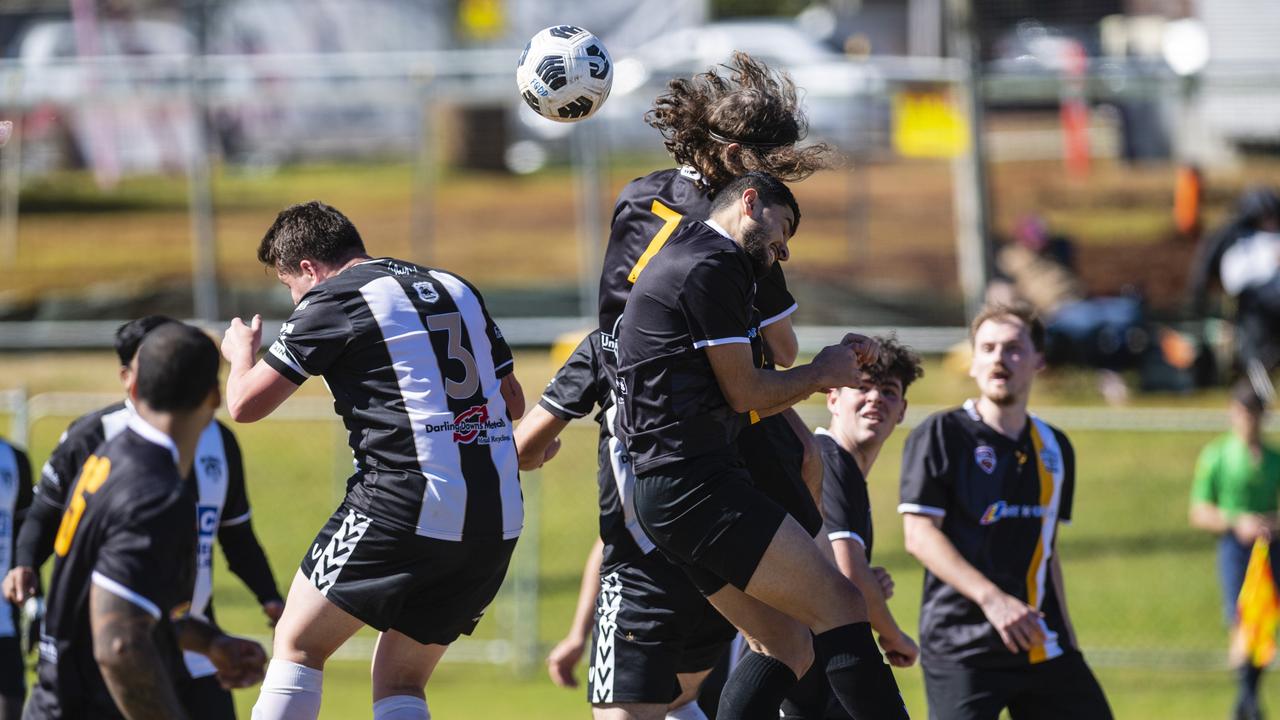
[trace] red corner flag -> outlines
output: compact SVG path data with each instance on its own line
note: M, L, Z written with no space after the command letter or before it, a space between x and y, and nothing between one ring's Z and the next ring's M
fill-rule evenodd
M1237 657L1247 658L1254 667L1263 667L1270 663L1276 652L1276 634L1277 624L1280 619L1280 598L1278 598L1269 560L1269 542L1259 539L1254 544L1237 604L1237 623L1235 631L1235 649L1240 653Z

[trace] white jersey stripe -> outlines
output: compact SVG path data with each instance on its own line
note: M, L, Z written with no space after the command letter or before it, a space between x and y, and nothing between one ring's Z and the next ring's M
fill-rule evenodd
M624 525L641 552L646 555L653 551L656 547L641 527L634 506L635 473L624 445L619 439L611 434L607 441L612 474L617 490L624 517ZM618 406L613 403L606 412L606 426L613 428Z
M461 469L460 454L451 430L427 433L427 425L452 426L454 418L448 407L443 375L438 364L426 329L413 303L395 277L384 276L365 284L360 291L381 331L393 368L411 427L417 459L426 482L416 532L423 536L455 541L462 539L467 503L467 487Z
M1037 610L1042 608L1045 595L1046 577L1054 549L1054 543L1065 473L1063 457L1056 435L1046 423L1033 415L1030 419L1034 424L1042 445L1041 457L1037 459L1039 467L1048 472L1052 480L1052 489L1049 503L1041 520L1041 541L1043 550L1039 564L1035 571L1036 597L1035 606ZM1041 617L1039 622L1045 637L1044 647L1045 659L1052 659L1064 654L1056 634ZM1047 461L1046 456L1052 457L1053 461Z
M501 392L493 361L493 349L488 336L485 314L476 295L458 277L433 269L428 275L440 282L452 297L466 326L481 383L481 392L488 400L488 415L493 418L507 418L507 408ZM518 458L513 436L508 435L507 440L489 443L490 455L499 478L503 539L519 538L523 523L523 504L518 472Z

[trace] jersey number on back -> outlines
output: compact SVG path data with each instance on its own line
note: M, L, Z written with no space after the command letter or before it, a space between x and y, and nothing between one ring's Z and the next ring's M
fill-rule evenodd
M663 224L655 234L646 248L629 273L628 280L631 284L635 283L639 275L650 261L665 244L684 216L655 199L651 206L651 212L663 220Z
M69 552L71 543L86 506L86 495L95 493L106 480L110 470L110 459L91 455L85 463L63 516L55 538L54 550L59 557L65 557Z
M428 331L446 331L448 338L448 357L462 364L465 376L459 381L445 376L445 389L448 397L458 400L470 399L479 388L479 378L474 355L463 344L463 329L461 313L455 312L429 316L426 318Z

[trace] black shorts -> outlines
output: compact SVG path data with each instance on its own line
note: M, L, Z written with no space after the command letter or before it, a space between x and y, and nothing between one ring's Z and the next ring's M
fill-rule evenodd
M683 571L670 563L656 551L644 557L602 574L588 677L588 698L592 704L629 703L669 703L679 695L678 674L710 670L727 650L737 630L716 611L691 583Z
M215 675L191 679L182 685L180 691L180 699L183 706L193 720L235 720L236 716L235 707L231 692L223 688Z
M778 529L787 516L785 511L756 488L741 463L719 455L672 463L636 477L635 512L645 533L670 560L681 567L704 595L711 595L728 584L744 590Z
M791 426L782 415L772 415L743 428L738 438L737 448L756 487L798 521L811 536L816 537L823 525L823 517L803 479L802 470L804 455L804 445Z
M457 542L429 538L380 525L343 504L332 515L301 562L301 570L331 603L379 631L394 629L421 643L446 645L473 630L502 585L516 540L473 541Z
M1003 708L1008 708L1012 720L1111 720L1112 714L1103 691L1079 652L1069 652L1063 656L1037 664L1011 669L994 670L927 662L923 664L930 720L996 720Z
M23 700L26 695L26 670L19 637L14 636L0 637L0 696L5 698Z

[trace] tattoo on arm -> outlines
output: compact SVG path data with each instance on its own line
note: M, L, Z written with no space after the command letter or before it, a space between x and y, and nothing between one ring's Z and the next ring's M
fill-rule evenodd
M156 645L152 634L157 621L139 606L95 585L90 591L90 619L95 657L106 685L119 710L130 720L161 720L188 717L177 697L172 676Z

